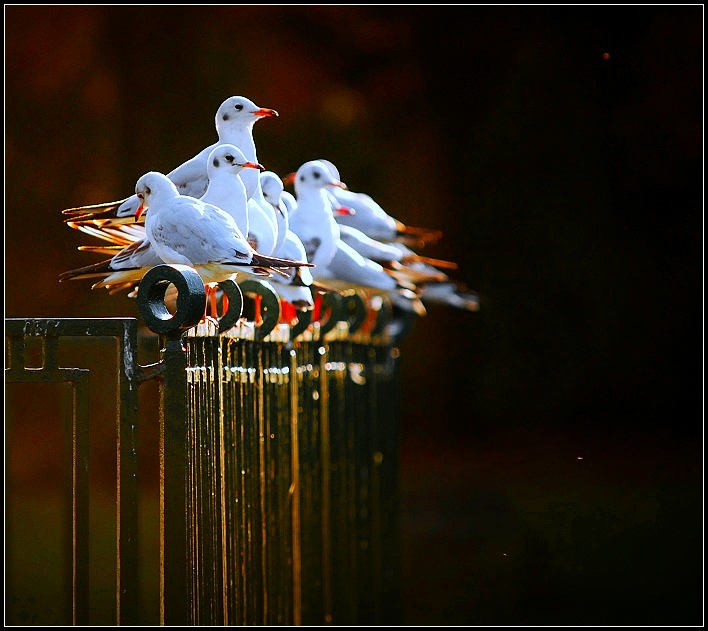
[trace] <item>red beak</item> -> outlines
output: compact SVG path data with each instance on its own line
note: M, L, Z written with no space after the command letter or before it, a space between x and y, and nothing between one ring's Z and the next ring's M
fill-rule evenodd
M261 117L280 116L276 110L267 108L260 108L252 113L257 116Z
M348 188L346 184L340 181L336 181L331 183L332 186L335 186L343 189L347 189Z
M286 185L293 184L294 181L296 176L296 172L292 172L282 177L283 184Z
M265 169L263 166L258 163L252 162L248 162L242 163L241 167L246 168L250 168L259 169L260 171L264 171Z
M142 203L137 210L136 212L134 221L137 223L144 212L144 206Z
M333 211L335 215L355 215L355 210L350 208L344 207L340 207L333 210Z

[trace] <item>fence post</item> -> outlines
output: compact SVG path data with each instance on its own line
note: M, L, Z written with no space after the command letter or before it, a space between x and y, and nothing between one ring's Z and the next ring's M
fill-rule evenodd
M186 497L188 470L187 420L188 416L187 368L186 352L181 339L184 331L197 324L204 314L206 299L204 284L197 272L185 266L160 265L153 268L143 278L138 289L138 305L144 320L150 329L162 336L160 387L161 404L160 409L160 618L161 625L185 625L192 621L188 583L187 551L188 541L188 515ZM170 314L165 304L165 294L171 283L178 290L177 307L174 315Z

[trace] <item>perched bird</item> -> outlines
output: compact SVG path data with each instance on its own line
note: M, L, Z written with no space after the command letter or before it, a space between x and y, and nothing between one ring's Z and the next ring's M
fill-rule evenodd
M454 279L443 273L439 280L427 281L420 286L421 291L420 298L425 303L434 303L470 311L478 311L480 307L480 298L476 291L471 290L462 282ZM434 259L432 264L426 260L418 260L410 263L410 267L424 273L440 273L440 270L436 269ZM399 243L393 245L406 256L414 254L408 247Z
M314 308L314 301L313 290L324 290L324 288L315 282L310 269L306 267L299 267L284 270L288 276L275 275L270 279L273 288L281 299L291 304L298 310L308 310ZM284 258L298 260L307 260L305 249L301 241L292 231L287 231L285 241L277 251L277 255Z
M258 201L252 197L248 200L247 209L248 220L244 232L247 239L253 248L260 252L274 255L278 241L278 228L272 208L264 206L264 201Z
M276 212L278 236L278 241L275 252L276 256L292 259L307 260L307 254L301 239L289 228L289 215L286 204L283 200L284 188L283 183L279 176L271 171L262 171L260 175L261 187L265 201L273 206ZM273 277L273 287L283 301L288 302L300 310L308 310L314 308L314 297L311 291L329 291L330 289L315 282L310 270L306 268L298 268L287 271L289 278Z
M303 164L298 170L295 177L295 186L297 205L295 212L289 217L290 227L302 241L309 261L319 267L325 267L333 259L340 236L339 227L334 218L333 211L327 189L333 187L341 188L345 186L342 182L333 177L325 165L318 161L310 161Z
M67 272L62 275L61 280L103 276L103 280L95 284L93 288L106 287L128 288L128 283L137 283L150 268L164 261L149 239L145 225L136 223L110 228L92 228L96 235L124 247L111 260ZM248 161L243 154L236 146L229 144L222 144L211 150L208 162L208 171L209 183L201 201L215 206L228 213L234 221L240 238L242 235L241 226L248 226L246 191L241 176L244 170L261 170L263 167L256 163ZM270 275L264 270L254 267L254 272L260 275Z
M386 242L400 242L405 244L422 246L437 241L443 236L440 230L408 226L390 215L368 195L364 193L353 192L345 186L337 189L333 189L330 193L342 211L337 214L336 222L357 228L371 238ZM333 179L340 180L339 172L332 162L324 159L317 160L326 167ZM296 173L291 173L283 178L286 183L294 183L296 179Z
M275 248L275 252L282 246L289 228L289 216L284 206L281 198L284 192L284 184L279 176L272 171L264 170L260 173L259 179L263 202L271 208L272 216L276 222L277 238Z
M278 112L272 109L259 107L248 98L241 96L231 96L219 106L215 116L215 123L218 140L200 151L200 152L168 173L167 177L174 182L180 193L199 198L205 193L208 183L207 163L210 153L217 145L226 143L236 145L250 161L257 162L255 143L253 137L254 123L264 117L278 116ZM67 209L62 212L70 218L66 221L69 225L82 230L82 223L91 220L114 223L121 218L128 220L134 216L140 204L137 196L133 195L126 199L118 201ZM244 175L244 182L249 199L254 193L258 185L258 172Z
M231 215L217 206L193 197L180 194L173 182L163 174L154 171L141 176L136 185L136 194L141 202L136 214L136 218L146 211L145 227L148 238L164 263L189 265L198 271L205 283L216 283L228 278L240 267L272 268L313 267L309 262L290 260L259 254L248 243Z
M421 245L438 241L442 236L442 232L438 230L409 226L396 219L389 214L374 200L367 194L344 189L331 190L333 195L341 205L354 211L353 213L343 213L337 216L336 221L357 228L370 237L382 241L397 241L411 245ZM340 179L339 171L333 163L327 160L321 159L335 179Z
M282 273L282 268L310 266L305 260L297 261L263 255L255 251L247 242L233 216L221 208L204 200L180 194L169 178L159 172L151 172L141 177L136 185L136 195L142 202L136 214L137 220L147 208L144 239L137 240L109 261L64 273L59 279L85 278L100 275L107 277L95 286L107 286L138 281L158 258L159 262L189 265L197 270L206 284L213 284L229 278L239 271L270 276L271 272ZM210 167L213 172L210 186L204 196L231 208L239 205L245 209L246 202L244 186L237 174L244 168L260 168L257 164L244 161L243 156L234 146L221 146L214 149ZM140 265L145 260L149 260L149 266ZM241 199L237 195L240 185Z
M394 271L412 283L421 283L442 281L447 279L446 274L434 267L442 267L450 269L456 269L457 265L451 261L421 257L410 250L405 251L397 247L398 243L386 243L372 239L359 230L348 225L340 224L340 239L364 257L375 261L389 270ZM412 265L415 263L425 263L425 265Z
M309 261L315 264L312 274L315 280L322 281L338 289L359 288L377 289L386 293L402 306L421 315L425 315L425 308L416 294L415 286L395 272L387 270L379 264L362 256L340 238L340 227L334 219L334 210L327 190L333 187L341 188L345 185L334 177L322 162L316 160L303 163L296 173L295 184L297 207L290 219L290 226L303 242Z

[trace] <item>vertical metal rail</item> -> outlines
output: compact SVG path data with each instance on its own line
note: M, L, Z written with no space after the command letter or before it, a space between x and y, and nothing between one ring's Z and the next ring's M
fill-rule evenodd
M297 352L293 349L289 350L290 359L290 366L289 375L290 379L291 445L291 484L288 491L288 499L291 504L292 570L292 624L298 626L302 625L302 564L301 541L300 483L299 429L298 425L299 411L299 385Z
M375 349L376 359L375 369L377 376L377 407L381 421L378 426L377 450L374 454L374 463L378 470L380 519L380 563L381 583L378 591L380 616L379 623L388 627L402 624L401 576L402 559L401 540L400 487L400 393L398 364L400 355L398 347L377 345Z
M300 601L301 625L322 624L323 597L322 590L322 532L318 525L321 521L321 504L322 470L320 456L320 424L321 420L320 397L319 359L321 346L316 342L308 342L299 347L297 372L299 405L298 410L297 437L299 452L299 485L300 528L299 532L300 544Z
M139 380L137 360L137 321L131 318L85 319L34 319L12 318L5 320L6 336L9 340L9 364L5 371L7 383L31 382L36 383L70 383L72 387L71 458L71 534L67 544L71 557L70 589L67 598L72 624L83 625L89 622L89 497L88 492L89 406L88 387L89 369L60 367L58 353L59 339L63 337L115 337L117 352L117 379L116 430L117 452L117 539L116 614L118 624L134 624L138 620L137 523L138 482L137 477L137 395ZM38 336L43 341L43 363L40 369L25 366L25 339Z
M144 276L140 284L137 298L140 311L147 325L152 331L161 335L162 348L160 361L148 378L157 378L160 385L160 587L160 624L170 626L194 623L194 611L192 605L196 600L189 588L189 576L193 567L187 564L189 543L188 510L187 491L190 482L188 434L189 420L187 377L187 354L181 339L185 331L197 325L204 314L206 299L204 284L197 272L186 266L159 265L153 268ZM177 289L176 311L172 315L165 304L166 291L171 284Z
M326 365L329 384L331 518L330 522L332 546L332 590L333 596L332 611L333 621L337 624L354 624L356 620L356 552L355 523L356 511L355 498L354 437L356 429L353 416L347 413L347 384L348 378L347 367L341 355L340 342L330 343L331 355Z

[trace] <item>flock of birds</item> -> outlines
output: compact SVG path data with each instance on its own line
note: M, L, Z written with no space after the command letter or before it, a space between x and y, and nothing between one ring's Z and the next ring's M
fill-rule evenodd
M296 172L282 178L259 164L253 134L254 125L259 119L279 115L275 110L260 107L244 96L232 96L223 102L214 116L218 140L167 174L151 171L138 178L134 195L122 200L63 210L68 226L102 240L101 245L79 246L80 250L111 256L106 260L61 274L60 280L99 279L92 288L106 288L112 293L123 291L134 297L141 279L152 268L163 263L187 265L196 270L204 281L212 311L216 310L217 283L230 279L237 282L252 277L267 278L282 302L297 310L314 310L319 294L360 288L368 297L385 296L397 308L425 316L425 302L438 303L472 311L479 310L479 296L446 273L457 266L453 262L420 256L413 249L441 239L441 231L407 226L384 211L369 195L349 190L332 162L322 159L305 162ZM292 183L294 194L285 189Z

